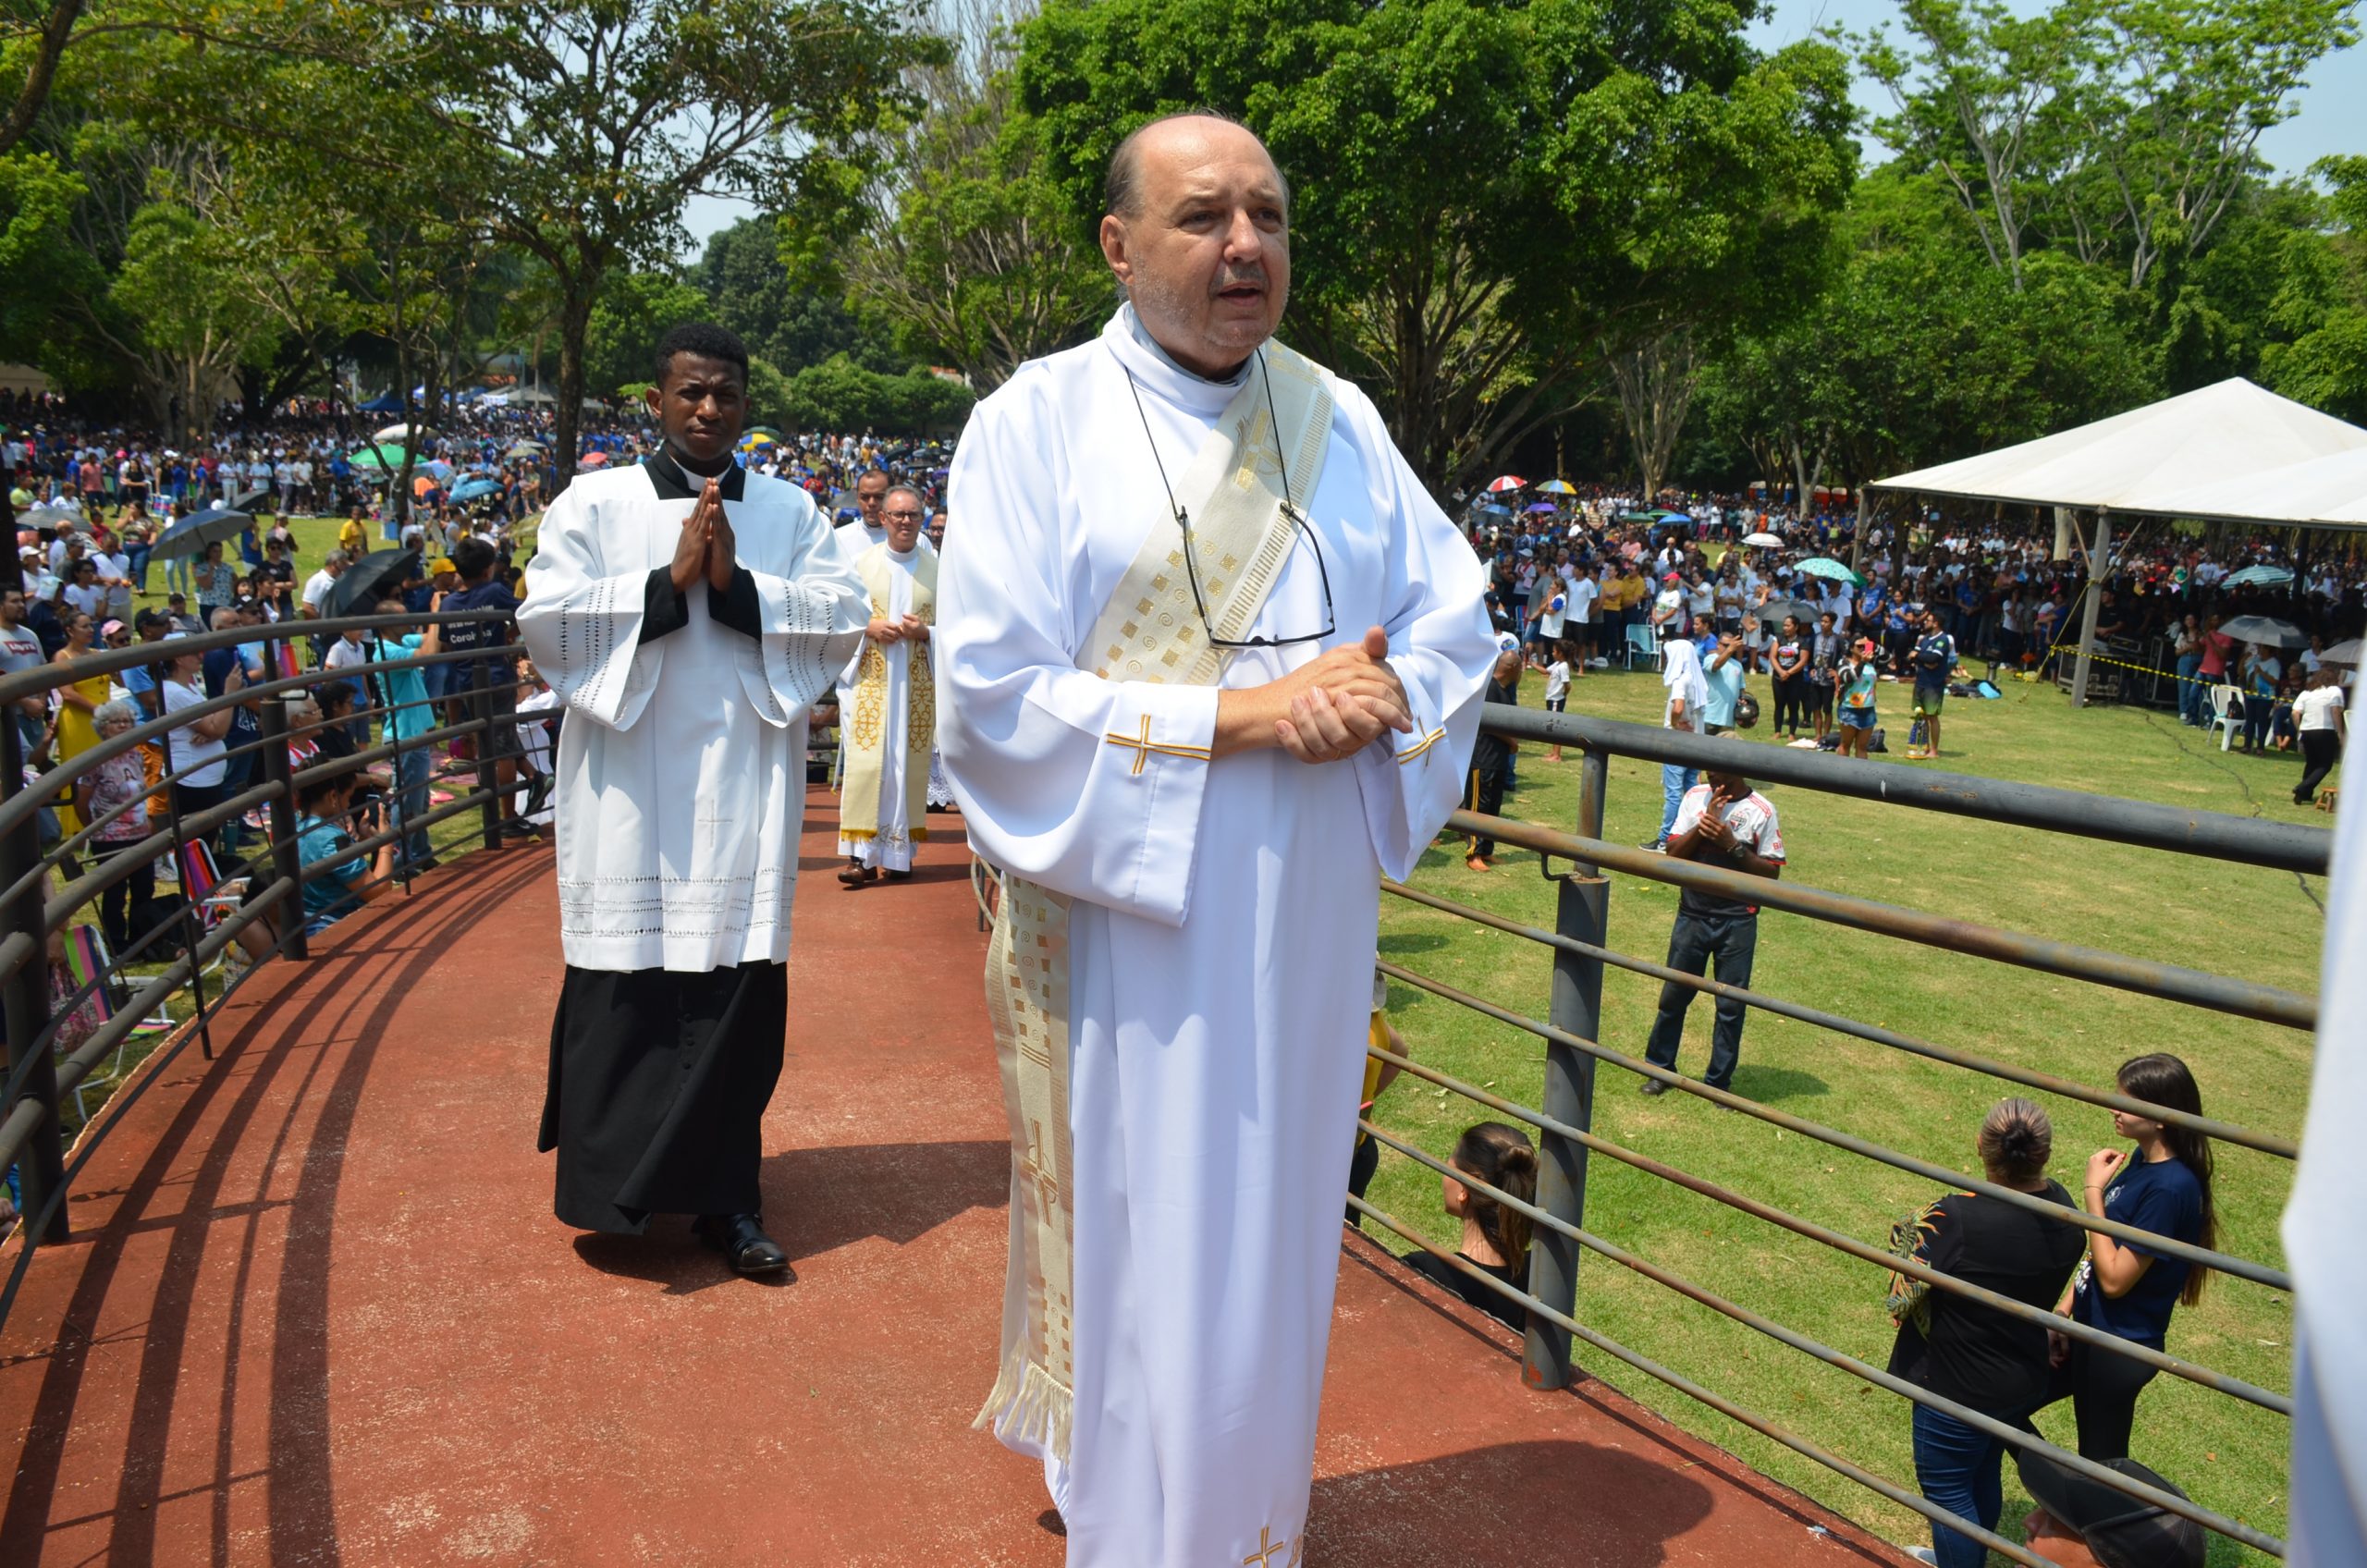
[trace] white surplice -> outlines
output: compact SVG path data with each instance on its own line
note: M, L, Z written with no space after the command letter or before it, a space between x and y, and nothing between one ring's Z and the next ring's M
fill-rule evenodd
M1033 1442L1066 1525L1070 1568L1193 1568L1242 1562L1278 1542L1271 1568L1299 1561L1367 1018L1380 875L1406 876L1455 803L1494 650L1478 561L1396 452L1368 399L1341 384L1322 478L1307 508L1332 602L1311 548L1302 541L1253 626L1253 634L1288 638L1337 626L1326 641L1238 654L1222 684L1254 687L1382 625L1418 728L1337 763L1308 766L1274 749L1200 761L1214 737L1217 689L1104 680L1076 668L1078 650L1151 528L1175 528L1155 459L1180 475L1239 386L1194 377L1159 352L1123 309L1096 343L1028 364L977 407L961 442L949 487L961 508L939 570L939 743L975 847L989 862L1075 900L1070 914L1070 1088L1075 1212L1073 1427L1066 1464Z
M802 489L741 470L727 479L725 507L759 637L717 622L705 582L682 596L688 622L644 641L644 617L653 572L667 570L697 493L663 456L640 466L578 475L544 515L518 626L539 671L566 703L553 790L563 949L568 964L584 969L705 971L748 962L786 961L804 798L807 708L842 669L867 620L867 595L844 546Z
M908 736L911 692L911 643L901 639L879 647L887 668L886 697L882 717L881 754L876 834L868 839L840 838L839 854L885 871L910 871L914 861L905 768L910 765ZM912 610L914 567L921 548L917 544L914 550L900 555L891 548L884 552L889 592L886 619L894 621ZM839 677L839 685L851 704L865 652L860 648ZM846 717L852 708L841 707L841 738L847 734Z

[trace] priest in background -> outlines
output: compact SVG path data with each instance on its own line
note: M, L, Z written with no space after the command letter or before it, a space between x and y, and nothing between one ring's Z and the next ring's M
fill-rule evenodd
M1094 343L1027 364L975 409L955 457L949 493L963 513L939 570L940 745L976 851L1003 875L987 982L1014 1153L1012 1247L999 1372L980 1422L1044 1464L1073 1568L1288 1567L1304 1560L1312 1456L1367 1032L1379 876L1408 875L1456 802L1494 652L1478 560L1404 462L1364 394L1273 340L1290 281L1287 185L1257 137L1222 117L1190 114L1139 129L1111 160L1100 244L1127 300Z
M919 541L926 508L916 489L898 484L883 496L884 540L862 553L856 568L869 598L865 644L844 677L840 735L845 755L839 849L849 864L838 874L843 886L858 888L885 876L895 881L910 877L915 842L926 839L926 800L936 724L937 694L929 643L935 615L938 561Z
M730 457L744 419L748 356L737 337L717 326L689 323L661 339L648 406L663 435L661 449L642 464L578 475L545 513L518 625L537 668L565 704L553 801L565 974L556 1018L539 1147L558 1150L556 1214L584 1231L641 1233L653 1213L680 1213L742 1274L786 1271L789 1260L760 1227L761 1121L783 1062L791 913L804 799L805 714L861 642L866 597L852 557L802 489L740 469Z

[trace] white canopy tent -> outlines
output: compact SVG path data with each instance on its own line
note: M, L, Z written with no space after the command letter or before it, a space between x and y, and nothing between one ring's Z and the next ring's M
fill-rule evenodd
M1874 482L1876 487L1939 496L2150 515L2191 515L2183 498L2191 492L2331 455L2367 448L2367 431L2240 379L2232 379L2011 447Z
M2332 529L2367 529L2367 445L2261 472L2202 486L2184 494L2174 510L2179 517L2284 524Z
M2059 521L2071 508L2093 510L2097 520L2091 561L2108 561L2112 513L2171 516L2261 515L2197 510L2197 494L2264 488L2268 475L2349 456L2367 463L2367 431L2236 377L2231 379L2072 429L1993 452L1873 482L1876 488L1943 496L2056 508ZM2073 689L2074 705L2085 705L2099 600L2086 595ZM2287 514L2274 521L2304 521Z

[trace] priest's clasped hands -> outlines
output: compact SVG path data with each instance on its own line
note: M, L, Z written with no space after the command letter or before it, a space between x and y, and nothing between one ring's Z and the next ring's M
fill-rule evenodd
M1302 763L1326 763L1352 756L1389 732L1412 733L1415 728L1405 688L1387 661L1389 643L1385 629L1371 627L1359 643L1333 648L1279 680L1260 687L1220 692L1215 755L1276 745Z
M736 566L736 540L724 508L719 478L708 478L698 502L684 522L669 572L677 592L688 594L703 575L717 593L727 591Z

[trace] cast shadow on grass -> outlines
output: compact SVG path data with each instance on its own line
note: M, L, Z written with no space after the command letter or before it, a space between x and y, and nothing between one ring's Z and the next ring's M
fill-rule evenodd
M1400 956L1438 950L1449 946L1449 938L1443 935L1432 933L1398 933L1380 936L1376 950L1386 956Z
M1772 1104L1793 1099L1824 1096L1830 1092L1826 1082L1811 1073L1797 1069L1743 1064L1736 1068L1732 1085L1735 1093L1761 1103Z

